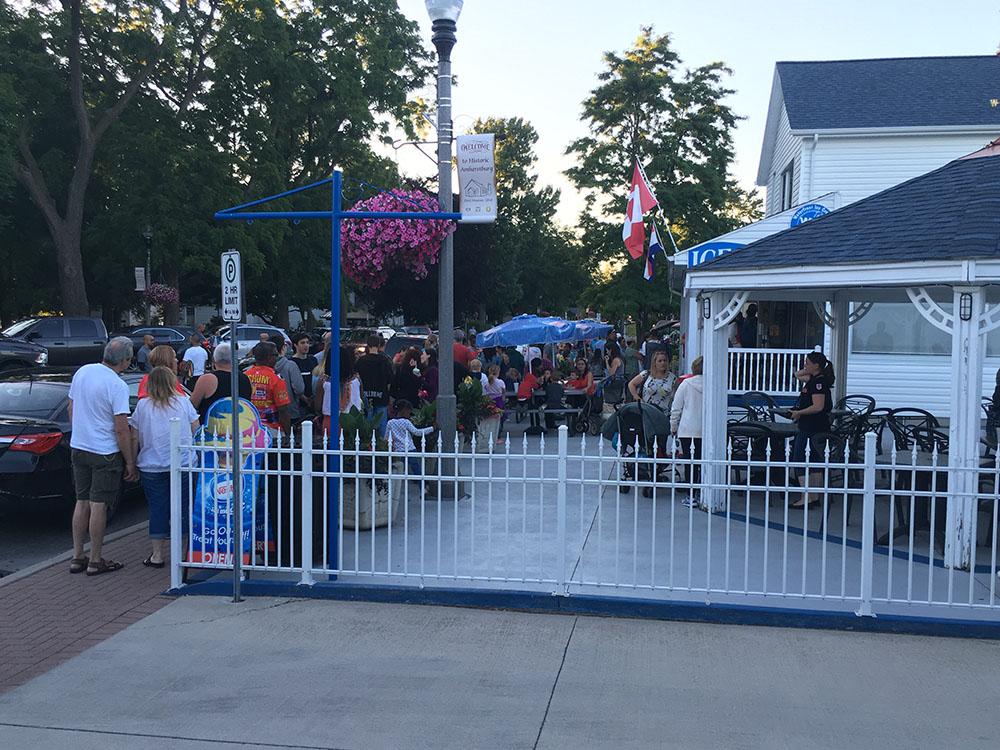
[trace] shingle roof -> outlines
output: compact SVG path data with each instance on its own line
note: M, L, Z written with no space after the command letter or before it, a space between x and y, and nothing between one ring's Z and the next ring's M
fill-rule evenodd
M846 128L914 127L1000 125L1000 106L991 106L991 100L1000 99L1000 57L990 56L903 58L809 62L778 62L776 66L791 130L818 130Z
M940 168L808 222L762 239L699 265L694 271L844 263L887 262L917 260L1000 258L1000 148L993 148L977 158L958 159Z

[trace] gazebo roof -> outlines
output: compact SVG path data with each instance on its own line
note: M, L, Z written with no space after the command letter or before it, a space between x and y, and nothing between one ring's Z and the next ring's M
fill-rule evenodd
M981 151L951 162L940 168L813 220L754 242L740 249L701 264L697 269L698 275L724 271L839 264L876 264L921 261L950 261L970 259L1000 259L1000 148L997 141Z

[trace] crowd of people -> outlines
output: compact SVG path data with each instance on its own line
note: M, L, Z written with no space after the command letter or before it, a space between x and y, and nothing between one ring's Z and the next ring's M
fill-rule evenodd
M177 417L195 433L214 403L232 397L232 369L239 368L231 345L220 342L210 354L197 333L179 359L174 347L146 341L137 353L128 337L116 337L107 343L102 362L84 366L74 375L70 392L71 448L77 499L73 521L74 552L70 572L98 575L120 569L124 563L101 558L107 504L116 497L122 479L141 482L149 504L151 551L143 565L162 568L166 541L169 536L169 424ZM337 411L333 409L334 380L329 333L319 354L311 355L308 334L294 336L290 348L282 335L264 336L252 349L253 365L237 375L238 395L254 404L265 427L274 434L290 435L297 424L313 418L324 432L337 428L332 416L356 407L377 420L378 435L391 439L396 450L413 449L413 437L425 435L430 429L412 427L411 413L439 395L439 336L429 335L422 346L404 349L391 359L385 354L386 341L379 335L369 336L365 353L356 359L354 349L341 345L337 376ZM616 383L634 399L644 401L668 413L676 385L667 345L654 333L640 346L613 333L606 338L585 343L519 347L473 348L462 330L455 330L452 343L455 391L469 378L476 378L504 416L509 398L530 399L541 388L576 389L578 400L593 395L599 380L605 389ZM134 411L130 411L128 388L119 375L130 368L144 370ZM684 437L701 438L691 432L694 396L686 396L679 418ZM89 534L92 554L84 557L83 546Z

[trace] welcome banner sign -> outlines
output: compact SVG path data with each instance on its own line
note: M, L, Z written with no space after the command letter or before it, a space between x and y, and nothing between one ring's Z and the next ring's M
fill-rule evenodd
M457 136L456 140L461 222L466 223L486 223L496 221L497 203L495 169L495 134Z

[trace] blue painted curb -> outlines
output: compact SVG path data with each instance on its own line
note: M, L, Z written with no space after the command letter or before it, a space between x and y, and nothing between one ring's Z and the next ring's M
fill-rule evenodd
M733 604L669 601L584 595L558 596L532 591L443 588L421 589L381 585L330 583L319 582L310 587L284 581L247 580L241 583L241 592L248 596L273 596L318 599L452 606L559 614L570 614L765 626L992 639L1000 639L1000 622L995 622L880 614L876 617L862 617L850 612L835 612L779 607L742 606ZM232 583L227 578L218 577L163 592L171 596L189 595L232 596Z

